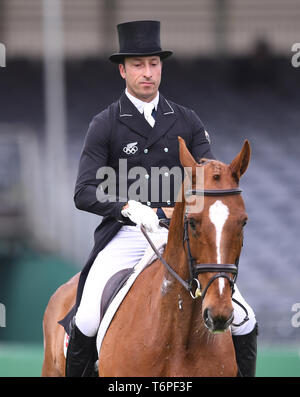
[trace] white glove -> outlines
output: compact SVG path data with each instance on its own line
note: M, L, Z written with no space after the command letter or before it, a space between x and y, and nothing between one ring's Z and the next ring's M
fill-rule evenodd
M142 224L148 232L155 232L159 231L159 220L156 214L153 209L134 200L128 200L128 207L122 210L121 213L124 217L129 217L130 220L135 223L139 226Z

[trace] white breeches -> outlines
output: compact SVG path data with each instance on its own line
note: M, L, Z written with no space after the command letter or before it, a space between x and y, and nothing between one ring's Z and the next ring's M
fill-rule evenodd
M76 316L76 326L87 336L92 336L96 335L100 321L100 305L103 290L108 280L117 272L124 269L133 268L142 258L149 244L138 226L123 226L115 236L97 256L88 274L85 284L80 304ZM246 302L241 295L236 285L233 297L241 303L248 311L249 320L243 325L239 327L231 326L232 335L242 335L250 333L253 329L256 323L255 315L252 309ZM234 313L234 323L239 323L245 318L245 311L233 301ZM161 234L167 234L168 230L161 227Z

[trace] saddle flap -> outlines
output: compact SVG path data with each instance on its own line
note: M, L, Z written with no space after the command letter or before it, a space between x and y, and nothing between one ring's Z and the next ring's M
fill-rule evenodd
M128 279L133 271L133 268L126 268L128 269L123 269L118 272L111 277L106 284L103 291L101 300L100 315L100 322L101 322L109 305L122 287Z

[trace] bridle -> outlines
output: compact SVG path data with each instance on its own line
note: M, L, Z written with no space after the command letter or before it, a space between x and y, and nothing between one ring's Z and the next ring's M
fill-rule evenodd
M202 297L203 301L208 289L216 278L223 278L227 279L230 285L231 289L231 295L234 291L234 285L237 278L238 270L238 265L239 257L234 264L204 263L196 263L196 261L191 254L189 234L188 231L188 227L189 219L185 213L184 222L184 242L186 242L187 248L187 256L189 268L190 278L191 282L196 282L197 287L195 292ZM231 189L201 190L197 190L193 189L186 191L186 198L193 195L210 196L221 196L236 195L241 194L242 190L238 188L233 188ZM201 273L205 273L208 272L212 272L217 273L211 277L206 286L202 291L200 283L197 277ZM225 273L230 273L234 275L233 280ZM191 294L194 299L195 295L194 296Z
M164 259L155 246L149 237L143 225L141 225L141 229L153 250L172 276L188 291L193 299L201 298L203 301L209 288L216 279L221 278L225 278L229 282L231 290L231 297L234 292L234 286L237 278L239 257L236 260L234 264L226 263L222 264L216 263L197 263L191 252L189 235L188 230L189 220L186 213L184 216L184 230L183 243L186 242L189 273L189 278L187 281L182 279ZM185 192L185 198L193 195L204 196L225 196L241 194L242 190L239 188L233 188L231 189L219 189L213 190L203 189L205 190L190 189ZM198 275L202 273L206 273L208 272L216 273L209 279L209 281L203 290L198 279ZM231 324L235 326L240 326L249 320L247 309L239 302L236 299L232 298L233 301L243 308L246 314L245 318L240 324ZM228 273L232 274L233 278L229 277ZM162 221L161 226L166 226Z

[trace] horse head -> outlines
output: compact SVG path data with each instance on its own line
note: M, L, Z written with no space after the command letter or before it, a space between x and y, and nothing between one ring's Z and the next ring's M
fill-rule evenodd
M243 228L247 221L247 216L244 203L240 193L239 184L240 179L247 169L250 159L251 150L249 142L245 141L240 152L229 165L216 160L202 159L198 163L188 150L183 139L178 136L180 148L180 161L185 170L189 170L190 195L189 200L184 199L185 211L184 217L185 239L185 248L190 267L194 270L194 280L198 286L198 293L202 298L202 317L207 328L214 333L226 331L233 320L232 294L237 273L237 266L243 242ZM198 199L202 199L201 205L195 204Z

